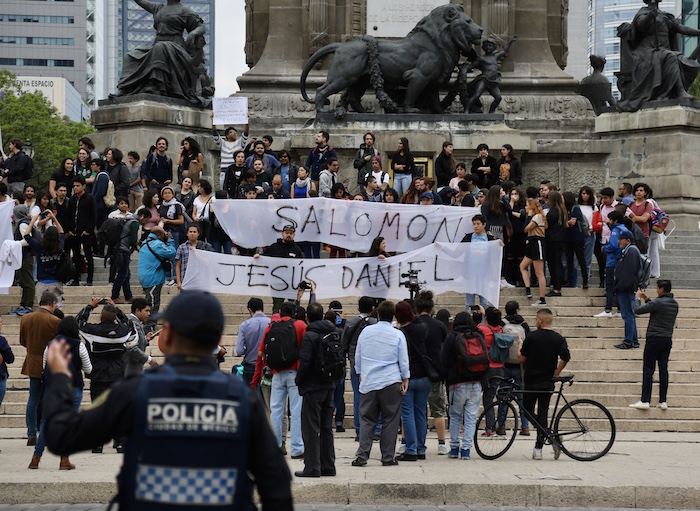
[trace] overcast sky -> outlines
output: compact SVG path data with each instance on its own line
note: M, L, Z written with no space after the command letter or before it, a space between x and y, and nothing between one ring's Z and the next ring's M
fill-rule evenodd
M245 61L244 45L245 41L245 19L244 0L216 0L215 9L215 77L216 97L226 97L240 89L235 79L249 69Z

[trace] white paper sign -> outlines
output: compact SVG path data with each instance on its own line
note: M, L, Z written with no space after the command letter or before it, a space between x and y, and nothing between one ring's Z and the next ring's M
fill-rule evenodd
M377 203L320 198L304 199L262 200L242 200L238 199L218 200L211 205L217 219L236 245L249 248L269 246L278 239L285 225L292 224L296 227L295 241L321 242L355 251L366 252L370 249L373 239L378 236L385 237L388 252L400 251L407 252L438 242L460 242L466 233L474 232L471 219L481 208L458 207L435 205L412 205Z
M222 254L198 250L191 252L183 285L186 290L201 290L222 294L294 298L301 280L313 280L316 284L316 295L318 299L365 295L399 300L409 297L409 290L401 284L407 280L403 275L410 269L419 270L418 278L423 287L437 294L449 291L481 294L497 307L499 299L502 248L498 241L465 243L436 243L414 251L388 258L364 257L341 259L299 259L264 257L255 258Z
M0 204L0 247L7 240L13 240L12 214L14 207L14 203L8 195L8 200ZM2 256L9 258L10 254L0 254L0 294L9 294L9 288L13 285L15 270L3 260Z
M213 111L214 113L213 124L218 125L244 125L248 123L248 98L245 96L234 96L236 97L213 98Z

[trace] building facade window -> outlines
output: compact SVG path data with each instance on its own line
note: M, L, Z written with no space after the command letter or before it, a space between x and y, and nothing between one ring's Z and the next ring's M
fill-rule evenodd
M21 14L0 14L0 22L11 22L34 23L68 24L74 24L75 22L73 16L45 16Z
M67 46L74 46L74 38L55 38L35 37L13 36L0 36L0 44L15 44L38 45Z

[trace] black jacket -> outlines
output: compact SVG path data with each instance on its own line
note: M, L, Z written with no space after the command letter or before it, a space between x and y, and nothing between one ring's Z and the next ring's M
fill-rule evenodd
M427 376L424 359L426 355L426 346L428 334L428 326L424 323L415 321L401 328L406 338L409 358L410 379L419 379Z
M428 336L426 340L426 355L434 362L437 367L441 367L441 361L440 356L443 344L447 334L447 328L445 324L426 314L422 314L416 317L416 322L425 324L428 328Z
M114 438L131 436L135 421L135 396L142 377L129 378L112 386L105 401L79 413L74 411L72 390L69 377L62 374L56 374L45 392L44 409L47 446L54 453L65 456L101 445ZM291 474L277 446L274 435L268 423L269 415L257 392L250 391L250 427L248 431L248 468L255 481L264 509L273 509L283 511L292 511ZM214 357L201 357L174 355L169 356L166 363L172 365L178 373L193 375L205 375L218 370ZM173 437L173 448L181 448L176 437Z
M20 182L24 182L25 168L33 163L31 160L26 154L20 151L10 157L8 161L4 163L5 171L3 174L4 179L9 183Z
M108 166L108 171L110 179L113 183L115 188L115 197L128 197L130 186L130 177L128 169L124 162L119 162L114 166Z
M672 293L664 293L656 299L647 301L643 306L639 299L635 300L634 311L636 315L650 313L649 321L646 333L647 337L664 337L671 338L679 308L679 306Z
M266 248L263 255L272 257L289 258L303 258L303 252L295 243L285 244L280 237L275 243Z
M634 293L638 289L639 283L637 277L637 272L641 263L639 250L633 245L629 245L621 254L616 264L614 273L615 279L614 290L617 292L630 292Z
M499 176L499 166L497 161L494 157L489 155L486 159L485 163L482 163L481 157L478 157L473 160L471 166L471 174L478 176L479 180L478 187L487 189L496 184ZM490 167L491 171L490 174L484 174L484 172L477 169L480 167Z
M456 332L463 332L467 338L480 337L483 341L483 335L479 330L473 331L469 330L467 326L463 325L457 325L451 333L447 335L443 347L441 358L442 365L444 369L445 377L447 386L465 382L479 381L481 379L466 378L457 372L457 352L456 347L457 337Z
M68 203L68 226L67 231L71 232L76 236L80 236L83 231L92 234L94 230L96 222L96 202L94 197L89 194L85 193L79 198L75 195L71 196Z
M354 368L355 362L355 353L360 332L363 327L358 324L361 322L365 322L366 326L378 323L377 322L377 318L372 317L367 314L362 314L364 315L348 320L345 325L342 336L342 344L347 354L352 368Z
M307 328L299 349L299 367L297 371L296 382L300 395L320 390L335 389L335 382L326 382L320 379L319 375L320 359L320 343L323 336L337 330L336 326L328 320L312 321Z
M450 159L444 149L438 156L435 161L434 168L434 174L437 180L436 185L439 188L449 185L449 181L453 176L453 172L450 163Z
M118 310L116 323L102 322L95 324L88 323L89 316L93 310L92 306L88 305L76 315L81 335L86 339L86 346L93 366L93 370L88 377L94 382L114 382L124 378L126 363L126 350L125 343L134 332L129 320L122 311Z

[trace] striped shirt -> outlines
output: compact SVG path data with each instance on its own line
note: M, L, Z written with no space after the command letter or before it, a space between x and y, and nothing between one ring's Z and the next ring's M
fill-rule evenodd
M234 141L231 142L219 135L218 131L213 130L213 136L216 143L220 149L221 165L221 172L225 172L228 167L235 163L234 157L234 153L239 150L243 150L249 139L249 134L245 132Z

